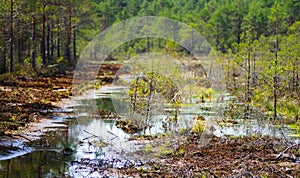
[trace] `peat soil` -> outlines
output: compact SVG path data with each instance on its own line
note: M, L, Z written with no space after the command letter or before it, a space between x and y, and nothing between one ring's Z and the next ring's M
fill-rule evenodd
M300 148L298 144L266 136L262 137L253 136L230 138L221 138L213 137L208 144L202 147L199 146L200 137L192 135L173 152L168 155L165 155L146 163L143 168L129 167L121 169L113 169L108 172L114 172L113 176L122 177L227 177L283 177L300 177ZM99 169L100 170L94 169L100 172L107 172L107 170Z

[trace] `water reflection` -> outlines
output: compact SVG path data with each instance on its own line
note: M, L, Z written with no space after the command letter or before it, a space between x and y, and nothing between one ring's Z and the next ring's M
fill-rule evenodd
M131 165L142 165L139 161L133 157L129 157L127 153L137 151L141 146L135 141L129 141L130 135L116 127L116 115L110 114L116 111L114 106L110 97L111 92L107 91L101 93L99 90L96 96L96 101L92 98L84 98L80 99L80 105L89 105L90 102L96 102L101 115L93 113L89 113L85 110L76 118L64 120L63 116L59 118L55 116L55 122L66 126L55 129L50 128L48 132L39 140L27 144L24 148L33 148L33 152L11 159L0 161L0 177L61 177L65 175L69 175L73 177L80 177L84 176L93 177L100 177L99 171L88 170L92 167L81 168L82 163L87 162L86 164L95 166L97 169L111 167L115 168L124 167ZM151 127L146 130L145 134L153 134L169 132L170 131L175 133L182 128L188 129L193 125L195 116L200 115L204 115L207 123L214 123L214 133L219 136L226 135L246 135L250 134L269 135L281 137L281 130L286 134L291 131L284 127L279 128L271 124L268 124L264 121L239 120L239 124L233 125L219 125L215 119L218 114L213 108L217 106L210 103L200 103L202 104L184 105L179 108L176 108L166 105L164 109L164 114L153 115L150 123ZM64 155L62 151L64 147L70 147L75 150L74 155L68 156ZM178 110L176 122L171 123L169 119L176 110ZM225 107L226 97L223 102L219 103L219 107ZM74 103L74 107L78 107L78 103ZM170 125L163 125L167 123Z
M62 177L64 172L66 171L69 166L69 162L73 159L70 157L64 156L61 152L44 150L34 151L28 154L18 157L0 162L0 177L7 178L35 177L39 178L43 177L47 177L52 178L56 176L58 177Z

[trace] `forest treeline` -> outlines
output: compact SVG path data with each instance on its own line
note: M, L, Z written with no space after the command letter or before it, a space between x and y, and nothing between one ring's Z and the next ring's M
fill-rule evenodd
M226 74L228 89L235 93L247 104L246 111L246 117L250 117L251 108L263 106L264 110L272 112L275 119L280 114L292 113L291 117L299 118L299 100L300 96L299 87L300 64L299 60L300 1L296 0L208 0L37 0L1 0L0 5L0 73L14 72L20 70L26 66L34 69L63 62L71 65L75 64L82 49L97 33L115 23L129 18L148 15L153 16L163 16L178 20L191 26L206 38L219 55ZM156 39L140 39L125 45L123 49L128 53L142 51L154 45ZM170 49L176 53L187 53L178 46L165 42L159 44L159 48Z

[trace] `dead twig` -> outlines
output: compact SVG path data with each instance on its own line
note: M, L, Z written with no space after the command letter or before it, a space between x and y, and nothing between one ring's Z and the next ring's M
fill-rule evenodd
M95 137L99 137L98 136L85 130L82 130L85 132Z
M119 138L117 135L109 131L106 131L109 133L113 135L114 135L114 136Z
M15 135L23 138L27 140L31 143L34 142L32 140L20 134Z
M85 138L82 140L86 140L90 138L94 138L94 136L90 136Z
M109 142L119 137L117 136L116 136L112 138L107 141L108 142Z
M275 159L276 160L280 158L285 152L292 148L300 145L300 143L296 143L288 147L277 155Z

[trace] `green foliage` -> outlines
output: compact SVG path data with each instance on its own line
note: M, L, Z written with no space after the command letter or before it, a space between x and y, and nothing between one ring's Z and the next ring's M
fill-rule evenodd
M95 83L95 88L96 90L100 88L100 86L102 86L104 82L100 79L97 79Z
M60 63L64 61L64 57L60 57L55 61L58 63Z
M169 131L168 130L165 134L166 136L171 137L172 135L173 134Z
M181 127L180 129L179 127L179 133L182 135L187 133L189 131L185 128Z
M180 154L181 156L185 154L185 151L182 147L178 152L179 156Z
M174 150L170 148L169 148L166 146L161 146L160 149L159 156L164 156L173 155L174 154Z
M286 31L286 26L283 25L286 20L286 14L282 6L277 3L270 5L272 13L267 16L269 20L268 22L272 28L270 28L270 33L275 35L260 36L257 40L255 28L250 26L246 32L241 35L241 43L234 45L227 55L223 56L224 69L226 70L228 83L231 90L238 96L240 100L244 102L246 106L250 106L256 108L265 108L263 109L268 115L273 112L275 118L275 112L285 116L290 119L295 118L298 114L297 110L299 97L296 93L299 92L299 78L296 77L300 74L299 65L299 40L295 40L299 37L299 30L297 30L300 25L296 22L291 26L289 28L289 35L283 35ZM231 63L232 60L228 60L227 58L232 58L235 63Z
M37 66L40 66L42 63L42 58L43 57L39 56L36 58L36 62Z
M296 123L288 125L292 128L297 130L300 131L300 124L299 123Z
M295 130L296 134L292 136L300 137L300 122L299 121L293 124L290 124L289 127Z
M286 96L292 96L293 101L299 100L299 85L300 61L299 57L300 17L300 3L293 0L271 0L267 1L257 0L219 0L201 1L179 0L155 0L151 1L145 0L138 1L134 0L123 1L95 0L63 0L58 3L49 1L46 6L41 1L32 1L25 3L21 1L14 1L11 22L10 13L10 1L1 1L0 16L1 23L0 32L0 73L8 72L10 56L9 51L13 46L14 67L18 72L14 75L45 75L44 71L51 71L51 69L36 73L36 69L30 70L33 57L35 57L37 69L44 69L42 50L46 53L47 64L59 64L59 71L63 72L69 62L65 52L69 49L77 54L71 56L71 63L74 62L89 41L93 39L99 32L113 24L129 18L146 15L163 16L182 21L194 28L207 38L213 48L227 54L222 54L224 58L223 65L226 75L228 89L237 95L247 106L256 107L264 107L273 112L276 108L268 108L271 102L285 102ZM160 51L178 57L190 53L174 42L159 39L147 38L131 40L122 46L112 54L120 58L129 58L148 51ZM148 80L133 83L132 86L139 85L140 89L135 93L143 100L137 101L137 106L144 110L147 105L146 99L149 94L149 81L153 79L155 87L154 92L160 92L165 98L170 99L176 91L176 87L181 81L182 74L174 68L171 75L179 81L171 81L169 76L164 78L157 72L147 74ZM286 109L279 103L279 112L288 115L295 112L293 108ZM107 42L112 43L112 38L117 38L123 33L115 33L108 37ZM188 32L181 31L181 29L174 29L171 33L182 34L183 39ZM33 31L34 19L36 24L35 42L33 36ZM77 50L71 49L73 45L71 41L75 39ZM210 95L205 93L196 95L200 98ZM42 49L43 36L45 41L46 49ZM10 42L10 34L15 34L14 38ZM160 85L167 86L166 89L157 87ZM0 81L7 76L1 75ZM46 18L42 24L43 14ZM46 42L49 36L51 42ZM151 46L148 50L148 41ZM69 9L72 14L67 14ZM47 51L49 47L54 49ZM100 84L96 84L97 89ZM180 103L180 98L176 102Z
M150 145L146 145L145 147L145 151L146 153L150 153L153 152L153 147Z
M200 120L196 120L192 128L192 132L197 134L201 135L205 128L205 123L204 125L203 121Z
M295 119L300 118L300 108L299 103L298 105L295 101L291 100L293 101L286 100L286 101L281 102L278 108L278 112L283 115L284 115L288 118L291 119Z
M15 116L13 116L9 119L11 122L15 122L16 120Z
M167 102L176 103L181 101L175 98L178 92L178 90L176 86L173 81L169 78L163 75L153 71L147 71L143 77L138 77L134 80L132 82L129 89L128 94L129 95L131 99L131 103L133 112L137 112L143 114L141 115L146 115L149 111L149 107L152 107L148 104L152 104L151 98L155 94L161 94Z
M47 29L50 24L50 33L53 32L55 43L60 39L60 54L56 48L54 54L48 62L53 63L52 59L58 56L59 60L62 60L67 46L72 48L68 36L71 31L71 40L73 36L72 32L76 32L77 47L76 54L78 56L87 43L101 31L113 24L133 17L149 15L156 16L162 16L179 20L193 27L206 37L213 46L225 53L235 43L240 43L242 33L247 31L248 25L253 26L258 38L263 35L270 36L276 33L275 27L278 26L278 32L282 34L286 34L287 28L300 20L299 10L300 4L291 0L272 0L268 1L256 0L251 1L243 0L235 0L231 1L225 0L197 1L183 0L164 0L166 1L157 0L149 1L145 0L137 1L133 0L125 1L72 0L72 1L63 0L58 3L54 2L50 2L44 7L42 2L36 1L25 3L21 1L15 1L13 5L14 10L13 25L19 27L12 30L17 34L13 43L15 49L21 49L21 53L15 53L14 57L21 61L28 63L32 63L32 52L36 50L36 55L40 64L42 53L38 48L39 44L38 39L48 34ZM1 4L1 13L0 18L3 25L0 29L3 33L0 36L1 41L8 41L8 36L10 28L10 1L3 1ZM145 52L147 49L146 39L138 39L126 46L122 54L129 56L136 52ZM178 45L171 42L163 42L161 46L157 45L159 40L151 39L151 48L159 49L168 51L172 53L179 53L183 51ZM32 41L32 37L28 30L33 24L33 18L36 18L36 31L35 42ZM7 43L0 43L2 65L3 52L8 52ZM71 25L75 28L69 31L67 24L63 20L71 21ZM47 17L44 25L41 23L43 14ZM72 16L68 18L68 8L71 8ZM23 47L19 48L21 39ZM8 65L0 69L4 71ZM115 37L121 34L114 34ZM43 30L47 33L43 35ZM57 47L56 43L53 47ZM43 28L45 24L46 29Z
M275 1L274 5L270 8L270 12L268 16L269 23L270 27L269 29L273 31L273 34L279 33L285 30L287 25L286 23L287 13L285 10L283 5L276 1Z

